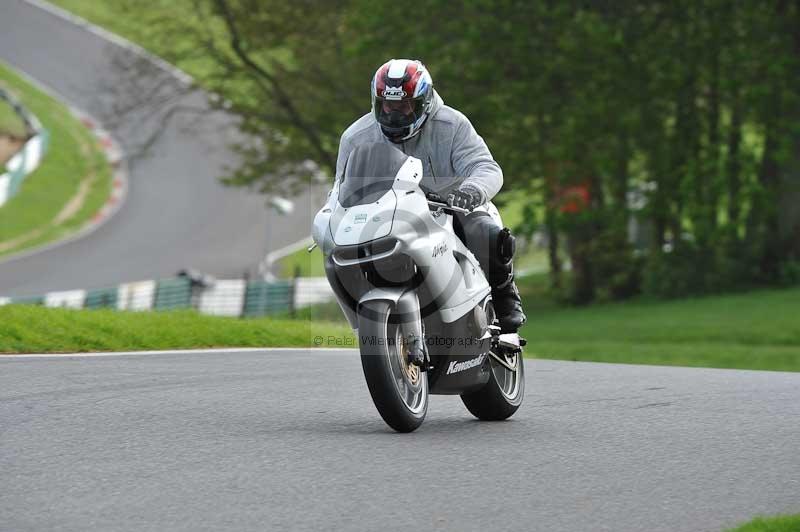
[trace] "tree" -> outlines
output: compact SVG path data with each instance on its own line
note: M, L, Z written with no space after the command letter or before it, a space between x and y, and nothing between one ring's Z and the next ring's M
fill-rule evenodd
M443 99L468 115L505 171L505 190L519 191L532 198L528 216L542 221L549 236L553 284L560 284L564 250L572 266L570 296L576 302L629 296L637 291L641 278L645 290L664 295L713 291L753 282L775 281L791 260L800 260L800 35L800 3L785 0L766 6L759 2L626 0L610 3L485 0L458 3L442 0L422 0L411 13L399 14L395 3L360 0L306 0L290 3L267 0L189 0L195 8L190 16L152 23L155 31L184 35L174 59L201 61L199 83L219 95L216 104L239 117L243 137L237 147L243 161L226 179L229 184L255 187L262 192L291 189L332 172L341 131L369 109L367 84L375 68L390 57L416 57L428 64ZM629 241L628 226L633 216L650 232L648 249L635 250ZM563 209L564 191L585 190L587 200L578 213ZM528 222L522 229L532 232L537 226Z

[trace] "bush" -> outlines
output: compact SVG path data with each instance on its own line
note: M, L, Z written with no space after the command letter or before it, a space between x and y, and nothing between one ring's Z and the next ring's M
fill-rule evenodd
M800 284L800 261L790 260L781 264L779 271L779 280L780 284L787 286L797 285Z
M756 250L745 242L735 238L727 238L723 236L710 245L699 245L693 241L683 240L676 242L674 249L649 255L643 275L642 292L648 295L664 298L672 298L740 290L755 285L759 279Z
M628 242L626 232L608 230L602 232L592 240L589 246L589 253L592 263L592 270L597 292L595 297L599 300L617 300L626 299L637 295L640 291L642 270L644 262L642 258L635 255L632 245Z
M662 298L671 298L689 295L700 291L694 253L686 246L681 246L670 251L652 254L648 257L643 274L642 287L643 293Z

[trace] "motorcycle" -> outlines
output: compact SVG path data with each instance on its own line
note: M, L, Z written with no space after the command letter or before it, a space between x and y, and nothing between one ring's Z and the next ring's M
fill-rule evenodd
M411 432L420 426L426 415L430 394L459 394L468 411L481 420L503 420L514 414L522 403L525 387L522 348L526 342L516 334L501 334L496 322L489 284L476 258L454 232L453 214L468 212L442 201L458 182L423 183L422 162L383 142L356 147L349 157L343 177L334 184L327 201L313 219L312 240L323 252L326 277L346 318L358 336L362 368L374 404L385 422L397 432Z

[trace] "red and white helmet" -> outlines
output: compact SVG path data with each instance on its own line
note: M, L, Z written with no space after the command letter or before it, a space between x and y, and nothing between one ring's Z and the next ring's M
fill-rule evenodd
M381 66L374 75L371 88L372 111L384 134L392 142L398 143L411 138L419 132L430 112L434 93L432 79L427 69L420 61L405 59L392 59Z

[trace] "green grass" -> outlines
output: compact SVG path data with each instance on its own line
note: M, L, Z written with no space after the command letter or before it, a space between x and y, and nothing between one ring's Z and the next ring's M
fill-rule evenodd
M521 278L519 283L528 320L521 333L528 341L527 354L538 358L619 363L791 371L800 371L800 288L756 291L747 293L668 301L638 299L619 303L598 304L588 307L571 307L557 304L549 293L546 273ZM306 319L345 323L337 303L333 302L299 310L298 315Z
M114 351L225 347L312 347L316 336L352 339L352 332L345 325L308 321L301 319L242 319L206 316L188 310L164 312L121 312L110 310L79 310L57 309L20 305L0 306L0 353Z
M12 106L6 100L0 100L0 135L9 135L18 138L23 138L27 136L27 133L25 125L21 118L17 115Z
M620 363L790 371L800 371L800 289L771 290L673 301L637 300L578 308L558 305L549 293L546 273L522 278L519 283L529 321L521 333L528 340L527 355L539 358ZM298 310L298 316L308 320L344 323L342 313L335 302Z
M0 256L10 254L31 247L62 238L79 229L99 210L109 195L111 188L111 170L97 141L86 127L70 113L67 108L29 84L0 61L0 83L11 89L27 108L37 116L50 133L49 149L39 167L25 179L19 193L0 209L0 245L40 230L40 234L24 241L10 249L0 250ZM81 208L69 218L57 225L53 224L54 219L65 205L76 193L82 180L90 175L95 177Z
M733 529L729 529L728 532L800 532L800 514L789 515L770 517L758 517L751 521L743 525Z
M297 251L285 257L279 261L279 275L286 278L298 276L303 277L321 277L325 275L322 254L318 246L310 253L304 248Z
M619 303L599 304L582 308L557 306L546 292L546 275L537 275L521 280L520 285L528 321L521 332L528 341L527 354L540 358L624 363L792 371L800 371L800 288L756 291L747 293L670 301L635 300Z
M791 371L800 371L800 324L797 319L800 302L800 288L780 291L764 291L670 302L636 301L583 308L560 307L543 298L526 305L529 321L522 333L529 341L527 353L533 357L586 361ZM285 316L246 320L202 316L193 311L134 313L105 310L79 311L15 305L0 307L0 352L59 352L217 347L312 346L314 336L323 336L325 346L338 346L336 339L350 339L349 347L353 347L352 336L336 303L298 310L296 318ZM528 296L543 294L544 284L541 278L534 276L521 285Z

